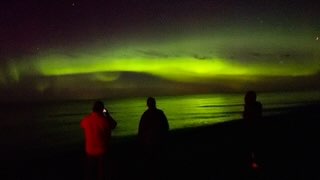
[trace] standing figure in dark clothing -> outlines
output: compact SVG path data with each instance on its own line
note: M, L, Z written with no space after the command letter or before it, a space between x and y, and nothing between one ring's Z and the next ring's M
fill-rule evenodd
M160 156L164 154L164 147L168 133L169 129L169 125L166 116L162 110L156 108L156 102L153 97L149 97L147 100L148 109L144 112L142 116L139 124L138 137L139 144L141 148L141 152L143 164L146 174L146 178L150 179L150 178L154 179L160 176L161 163L162 163Z
M253 91L248 91L245 96L244 100L245 102L243 115L247 144L248 151L250 151L251 155L251 167L253 168L258 168L257 157L259 149L259 144L261 140L260 133L260 124L259 126L262 116L262 104L258 101L256 101L256 93Z
M256 101L256 93L253 91L248 91L245 96L244 102L245 101L243 116L244 120L251 124L261 119L262 115L262 104L258 101Z

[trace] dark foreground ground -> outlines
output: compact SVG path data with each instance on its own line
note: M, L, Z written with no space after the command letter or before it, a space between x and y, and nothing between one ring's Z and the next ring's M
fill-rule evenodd
M159 158L164 162L156 175L157 179L215 179L219 180L230 179L320 179L319 166L320 140L319 136L320 106L317 104L304 107L290 109L287 114L264 118L260 125L258 141L258 168L253 170L250 166L250 153L246 147L246 138L241 121L235 121L202 127L171 131L170 137L168 141L167 151ZM39 156L33 156L20 158L14 156L14 149L8 154L1 154L6 160L1 163L0 179L83 179L85 157L83 151L82 145L71 147L66 147L66 151L47 154L45 152L39 153ZM135 141L135 137L126 137L122 138L114 139L111 155L112 172L109 179L140 179L145 172L140 163L138 150Z

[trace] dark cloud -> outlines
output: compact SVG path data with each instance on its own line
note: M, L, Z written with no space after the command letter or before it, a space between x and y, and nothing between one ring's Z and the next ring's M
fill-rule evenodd
M193 58L200 60L207 60L212 59L212 57L204 55L195 54L194 56L193 54Z
M305 64L311 63L314 59L315 52L301 49L299 50L283 50L276 48L272 49L268 48L264 49L266 50L260 49L257 50L253 48L235 48L231 49L225 49L219 52L220 56L226 59L230 59L239 63L244 63L261 64L259 63L268 64L272 64L277 63L280 61L288 61L288 59L290 63L296 64L298 63Z
M164 58L173 57L169 55L169 54L158 51L152 50L137 50L137 52L143 54L144 56L153 57L157 57Z
M179 94L200 93L225 92L242 92L249 89L254 89L261 92L270 91L288 91L311 90L320 90L320 72L307 76L264 76L254 77L224 76L211 78L194 82L178 82L165 79L145 73L123 72L111 72L119 75L119 77L111 81L105 81L95 78L95 74L85 74L43 77L33 76L24 77L20 79L20 83L11 83L4 87L0 87L0 97L2 102L13 101L38 101L51 100L74 99L86 99L106 97L107 98L112 98L134 96L175 95ZM110 75L108 71L105 75Z

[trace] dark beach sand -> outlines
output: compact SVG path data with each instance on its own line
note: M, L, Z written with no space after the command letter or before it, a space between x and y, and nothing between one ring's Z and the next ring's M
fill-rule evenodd
M254 170L249 166L250 154L246 148L246 139L244 135L242 122L238 120L202 127L176 130L171 131L166 152L161 157L163 163L160 175L155 175L164 179L274 179L320 179L320 174L318 174L320 146L319 136L320 104L307 105L307 106L288 109L288 113L270 117L265 117L261 122L259 131L260 135L258 142L259 165L258 169ZM47 152L36 151L30 154L27 154L22 157L15 155L15 149L8 149L5 154L2 154L4 160L1 164L1 175L0 179L83 179L84 170L84 154L82 144L66 146L62 152L59 150ZM114 138L112 143L111 160L112 168L111 179L139 179L144 172L140 165L138 155L138 150L135 141L135 137Z

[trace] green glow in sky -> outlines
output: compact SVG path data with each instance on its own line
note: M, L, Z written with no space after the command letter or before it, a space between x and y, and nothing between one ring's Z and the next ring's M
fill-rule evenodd
M11 20L0 22L6 35L0 42L0 97L4 99L28 99L65 98L82 99L99 97L130 96L143 96L149 93L176 94L218 92L237 92L252 89L259 91L312 90L319 90L320 66L320 32L318 10L313 2L255 2L195 1L165 3L161 1L149 4L143 1L135 2L128 8L123 6L124 1L111 7L109 3L78 3L76 7L61 3L26 3L27 8L19 10L20 15L14 16L10 13L18 9L13 5L5 8L4 18ZM59 11L58 15L55 11L44 11L50 6Z
M311 28L306 27L289 31L291 28L277 27L271 27L266 25L254 26L233 25L218 29L211 27L201 31L198 29L193 29L183 33L171 33L166 37L157 38L148 36L125 38L113 45L107 44L106 45L100 44L93 48L84 47L81 49L71 52L70 55L63 53L45 53L41 56L38 56L34 63L39 72L45 75L56 75L99 72L122 71L142 72L155 75L174 80L186 80L201 77L205 78L220 75L300 75L311 74L319 70L320 47L319 43L316 39L317 33Z
M178 82L208 82L217 77L249 77L253 79L263 76L289 76L310 75L319 71L320 46L318 41L312 37L313 32L307 30L301 31L306 34L303 36L298 36L299 32L286 33L280 30L266 31L261 28L253 33L247 32L238 28L238 31L234 30L229 30L213 32L206 32L195 34L171 36L163 39L134 38L124 39L116 43L106 44L101 40L89 45L76 48L48 49L41 50L39 53L10 61L5 68L0 69L0 72L6 76L0 78L0 83L4 85L9 82L19 82L21 78L26 76L49 77L69 76L85 74L89 74L91 81L108 82L118 80L122 72L130 72L150 75ZM37 90L42 91L51 86L50 82L36 82ZM68 83L72 84L76 80L71 78Z
M182 57L162 58L150 59L141 57L135 58L133 57L124 59L116 58L112 59L95 57L83 57L76 60L59 58L55 57L51 57L47 59L35 64L43 75L58 75L75 74L84 73L107 72L121 71L138 72L146 73L156 75L170 79L183 80L189 77L204 77L218 75L235 75L248 74L248 70L242 67L234 67L220 59L206 60L199 60L188 57Z
M217 58L201 60L190 57L171 57L167 58L159 57L151 59L147 57L129 57L125 58L93 56L85 56L73 58L74 57L60 56L48 56L35 62L36 69L43 75L48 76L68 75L73 74L89 73L110 72L125 71L146 73L162 77L173 80L183 81L194 80L194 78L204 78L213 77L219 75L296 75L300 75L312 73L312 69L301 69L297 66L291 65L284 65L282 66L278 64L265 66L261 65L249 65L233 64L226 60ZM100 80L105 80L107 81L116 79L117 75L109 78L104 77Z
M197 81L202 78L209 78L226 75L249 76L265 75L270 76L285 76L308 75L318 71L317 60L319 56L317 43L310 38L302 37L295 37L295 34L283 35L279 37L269 33L256 32L252 34L241 32L241 37L234 32L219 32L221 33L211 37L208 35L196 35L183 38L179 36L176 38L156 42L150 41L129 40L112 48L107 48L99 47L94 50L82 49L77 52L66 53L52 52L43 53L31 61L32 65L41 75L48 76L55 76L87 73L110 72L119 72L123 71L145 73L176 81ZM101 80L110 81L117 79L118 76L113 74L109 77L104 76Z

